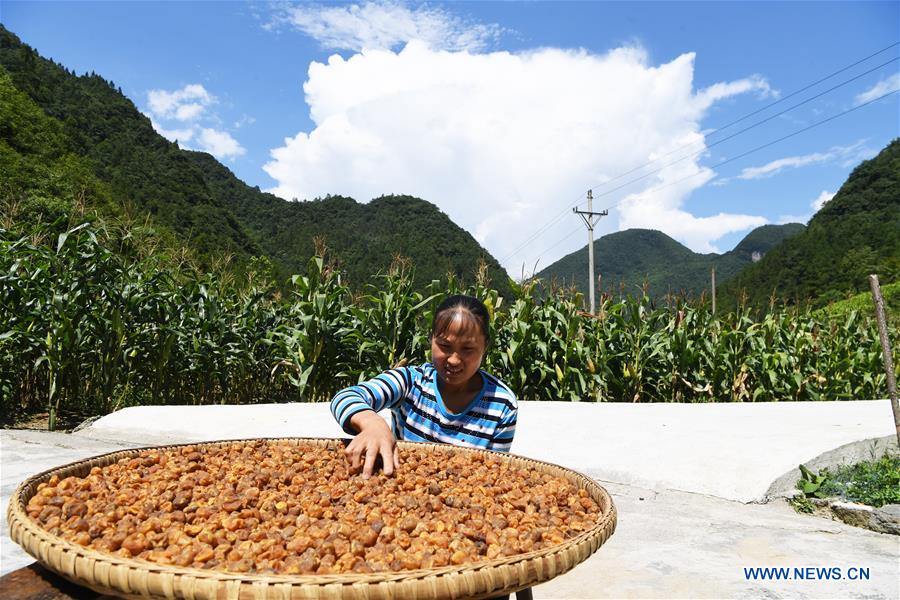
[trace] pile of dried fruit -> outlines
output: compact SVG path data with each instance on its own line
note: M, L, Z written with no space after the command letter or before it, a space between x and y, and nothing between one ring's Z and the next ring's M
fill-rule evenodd
M481 561L524 553L559 544L593 527L602 511L585 490L562 478L532 469L518 468L490 454L456 452L449 454L407 447L402 455L403 463L394 476L377 475L365 481L352 472L341 448L259 441L218 446L192 446L148 451L102 468L96 467L84 478L52 476L28 502L27 514L54 535L100 551L167 564L240 572L292 574L360 573L428 568Z

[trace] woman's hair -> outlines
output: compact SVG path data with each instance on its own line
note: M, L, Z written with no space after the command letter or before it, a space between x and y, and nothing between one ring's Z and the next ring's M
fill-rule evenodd
M484 336L486 345L490 343L489 313L486 306L481 301L474 297L465 295L451 295L444 299L438 307L434 315L432 323L431 336L444 334L450 327L453 322L459 319L464 329L474 327Z

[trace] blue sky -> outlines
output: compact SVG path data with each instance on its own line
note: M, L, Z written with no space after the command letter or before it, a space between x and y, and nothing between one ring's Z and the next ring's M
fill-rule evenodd
M595 210L611 209L597 226L596 236L633 226L660 229L696 251L727 251L758 224L806 220L838 190L852 168L900 135L898 2L457 2L453 3L73 2L4 2L0 6L1 22L39 52L80 73L94 71L120 86L161 133L189 148L211 151L243 180L291 200L342 193L363 202L390 192L412 194L433 202L480 241L514 276L549 264L586 244L585 228L571 210L593 188ZM884 51L792 97L788 95L880 51ZM755 111L761 112L723 130L715 130Z

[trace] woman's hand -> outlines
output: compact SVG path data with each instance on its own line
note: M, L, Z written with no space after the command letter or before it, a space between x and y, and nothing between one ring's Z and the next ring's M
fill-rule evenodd
M365 480L372 476L377 456L381 456L385 475L391 475L400 464L398 451L393 434L386 422L372 410L365 410L353 415L350 420L350 424L359 432L346 448L345 452L351 463L352 469L357 470L364 459L362 475Z

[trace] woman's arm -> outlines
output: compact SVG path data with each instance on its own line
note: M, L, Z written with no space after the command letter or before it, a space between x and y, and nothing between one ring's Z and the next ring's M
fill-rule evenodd
M401 402L412 385L413 374L408 366L387 371L366 382L346 388L337 393L331 402L331 411L337 421L348 434L355 436L345 450L354 470L364 461L362 475L366 479L372 475L377 457L381 455L385 474L390 475L400 465L394 436L386 422L376 413L384 408L392 408Z

